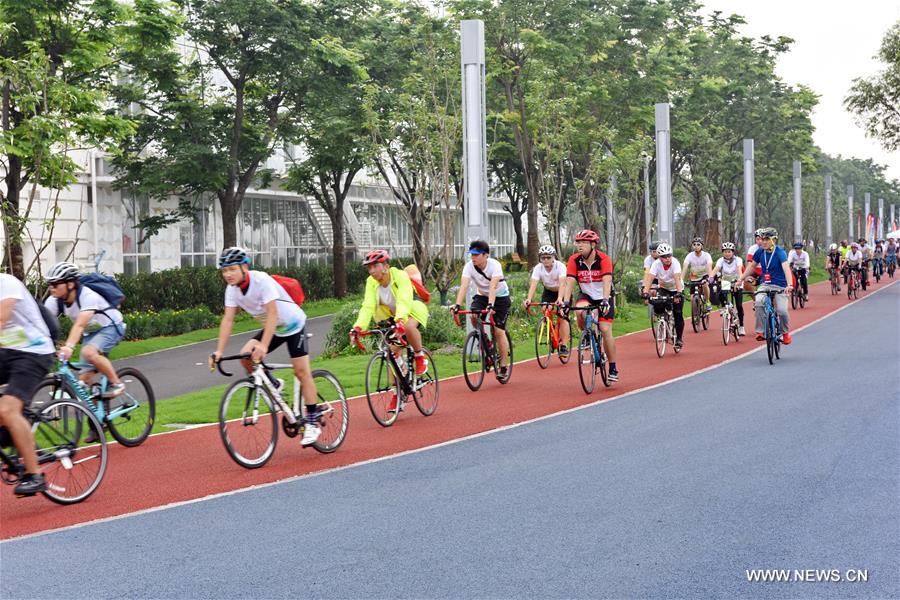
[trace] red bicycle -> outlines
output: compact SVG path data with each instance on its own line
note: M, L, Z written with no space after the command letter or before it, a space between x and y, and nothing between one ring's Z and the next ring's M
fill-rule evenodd
M535 346L537 363L542 369L546 369L549 365L552 355L556 353L561 363L566 364L569 360L569 353L562 354L559 350L561 344L558 311L558 306L554 303L527 303L526 312L532 317L531 306L540 306L542 311L541 321L535 332Z

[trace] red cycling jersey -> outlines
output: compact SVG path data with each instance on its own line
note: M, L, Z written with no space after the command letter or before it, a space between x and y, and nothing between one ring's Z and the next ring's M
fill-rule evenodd
M604 298L603 281L604 276L613 276L613 263L609 256L599 250L595 250L596 257L592 264L588 265L580 253L575 253L568 259L567 268L567 276L577 280L582 293L587 295L593 300L599 300Z

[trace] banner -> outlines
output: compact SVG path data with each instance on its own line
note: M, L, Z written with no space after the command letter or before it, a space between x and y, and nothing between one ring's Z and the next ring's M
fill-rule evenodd
M876 232L876 218L874 214L871 213L867 215L866 234L865 236L869 244L870 245L874 245L874 241Z

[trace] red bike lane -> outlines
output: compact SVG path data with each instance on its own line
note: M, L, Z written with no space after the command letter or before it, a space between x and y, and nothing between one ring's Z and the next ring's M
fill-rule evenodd
M154 436L138 448L126 448L111 443L107 473L98 490L87 501L71 506L57 506L41 496L16 500L9 485L0 490L0 539L7 539L192 500L346 466L454 440L612 398L712 367L762 346L750 336L723 346L718 313L712 314L709 331L694 333L687 317L684 349L676 356L669 347L664 358L658 359L648 330L617 338L618 364L622 380L605 389L599 379L594 393L588 397L581 388L575 360L563 366L554 358L548 370L541 370L533 360L516 365L509 385L501 385L490 375L479 392L471 392L461 377L441 381L439 408L433 416L425 418L410 403L392 428L382 428L372 418L364 398L350 400L350 426L344 443L334 454L326 455L300 447L298 438L290 439L281 434L274 458L261 469L247 470L234 463L227 455L214 425ZM845 293L832 295L827 281L810 287L810 302L805 308L791 311L791 329L797 329L849 304ZM772 368L790 368L791 346L782 350L782 360ZM748 304L745 317L748 332L752 333L754 314ZM893 282L872 285L875 291ZM761 367L766 360L764 352L759 358Z

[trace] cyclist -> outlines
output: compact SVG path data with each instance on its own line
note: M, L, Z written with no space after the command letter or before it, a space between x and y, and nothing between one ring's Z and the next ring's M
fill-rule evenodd
M754 242L747 251L746 262L749 264L756 252L760 247L762 240L760 233L763 230L760 228L754 231ZM747 279L751 285L755 285L759 280L761 276L761 268L757 265L753 273L745 274Z
M613 264L609 256L598 249L599 237L596 232L586 229L575 235L576 251L567 261L567 284L561 298L562 307L568 306L573 294L575 282L579 283L580 291L575 306L590 306L599 309L598 323L609 363L608 377L610 381L618 381L619 377L616 362L616 349L612 329L614 318L614 298L612 294ZM583 312L579 311L577 317L579 327L583 330L585 319Z
M51 292L44 305L53 316L65 314L73 323L64 345L60 347L58 354L62 360L69 360L80 339L82 344L79 367L89 367L82 370L78 378L89 385L96 371L107 377L109 384L105 397L111 398L122 394L125 389L107 355L124 339L125 325L121 312L107 302L100 294L79 283L79 269L71 262L59 262L48 271L46 279Z
M487 242L480 240L471 241L468 253L472 258L463 268L460 285L455 304L450 307L452 312L458 312L465 298L470 282L474 283L476 291L469 309L475 311L487 310L493 313L493 333L500 355L500 376L506 377L508 367L509 347L505 333L507 320L511 304L509 287L505 280L500 262L490 257L490 248ZM473 314L472 319L473 326L478 327L478 322Z
M397 336L404 336L414 351L415 369L416 376L427 373L428 364L427 357L423 349L421 328L427 327L428 309L424 303L414 299L414 290L409 274L403 270L389 265L390 257L386 250L376 249L366 255L362 264L367 267L369 275L366 284L364 298L359 315L350 332L351 342L357 341L362 330L369 327L372 320L381 321L393 318L396 325ZM395 392L388 407L389 412L397 412L397 397ZM399 346L392 346L395 356L399 351Z
M709 276L712 270L713 262L710 254L703 250L703 240L699 237L695 237L692 242L692 252L685 257L683 265L683 270L689 277L692 282L699 280L705 275ZM703 282L701 288L705 304L705 311L711 311L712 307L710 301L710 291L708 282Z
M782 340L785 345L789 345L792 341L790 334L787 294L792 290L790 269L784 249L777 245L778 231L771 227L760 229L762 240L761 247L755 253L753 258L747 265L742 276L738 279L738 283L742 284L746 274L750 273L758 263L762 269L760 284L757 291L766 291L773 290L781 292L775 296L774 305L779 317L783 334ZM755 302L756 320L756 341L765 341L764 329L766 316L765 311L765 295L761 294L756 296Z
M652 265L654 261L659 258L658 251L658 246L663 242L657 241L651 241L648 246L649 255L645 257L643 265L644 269L644 273L646 274Z
M844 259L851 249L847 240L841 240L840 245L839 251L841 255L842 259L842 264ZM848 279L848 273L842 269L843 276L845 284L847 283Z
M741 258L735 255L735 244L731 242L724 242L721 246L723 256L718 259L713 269L712 273L713 277L719 276L723 279L733 282L733 288L735 300L735 307L738 314L739 324L739 335L746 335L744 327L743 293L740 287L736 283L743 271L743 262ZM720 287L720 297L719 302L720 306L724 306L727 300L727 292L722 291Z
M53 363L54 347L48 327L43 318L37 303L20 280L9 274L0 273L0 385L6 384L6 390L0 396L0 426L5 427L21 457L25 470L25 474L14 489L16 496L30 496L46 490L46 482L40 471L32 428L22 411L30 405L35 390L49 371Z
M539 248L540 264L536 265L532 271L528 293L523 305L527 307L533 299L539 280L544 285L540 303L558 303L560 286L566 281L566 265L558 260L555 248L551 245L544 245ZM559 322L560 344L559 351L561 356L566 357L569 353L568 347L570 331L568 319L561 316Z
M825 268L829 273L829 277L831 277L833 272L839 272L840 267L843 257L837 244L832 243L829 248L829 252L826 254L825 261ZM839 284L840 280L838 277L838 282L837 291L840 291L840 286Z
M791 251L788 255L788 263L792 270L796 273L797 281L803 292L804 299L808 300L808 274L810 266L810 257L807 251L804 250L802 242L795 242Z
M885 252L883 244L883 240L879 239L875 241L875 246L872 250L873 271L873 275L877 272L880 277L884 270L884 260Z
M844 271L845 281L848 279L851 269L862 273L864 262L864 256L861 251L858 243L854 242L850 247L850 250L843 259L841 265L842 273Z
M241 361L248 373L252 372L254 363L262 361L265 356L286 343L295 376L300 381L307 412L301 446L307 446L315 443L321 433L317 420L317 391L310 367L305 326L306 314L290 297L286 291L267 273L250 269L251 258L243 248L231 247L224 250L218 259L218 266L227 284L224 301L224 315L220 325L217 347L208 360L211 370L222 356L232 331L235 316L242 309L261 322L264 327L242 347L241 353L250 353L252 357ZM269 375L271 380L280 391L284 382Z
M885 248L885 264L886 268L892 264L896 269L897 261L897 245L894 238L889 238L887 244Z
M863 256L863 267L861 272L862 276L862 286L865 291L868 284L868 273L871 257L871 248L868 246L866 238L861 237L858 241L860 251Z
M673 259L671 247L665 243L659 243L657 247L658 258L654 261L643 279L642 297L647 299L651 296L652 281L658 281L657 296L671 296L673 300L673 311L676 333L675 347L680 349L683 345L684 318L683 313L683 294L684 286L681 267L678 261ZM654 312L661 315L665 310L664 306L653 305Z

